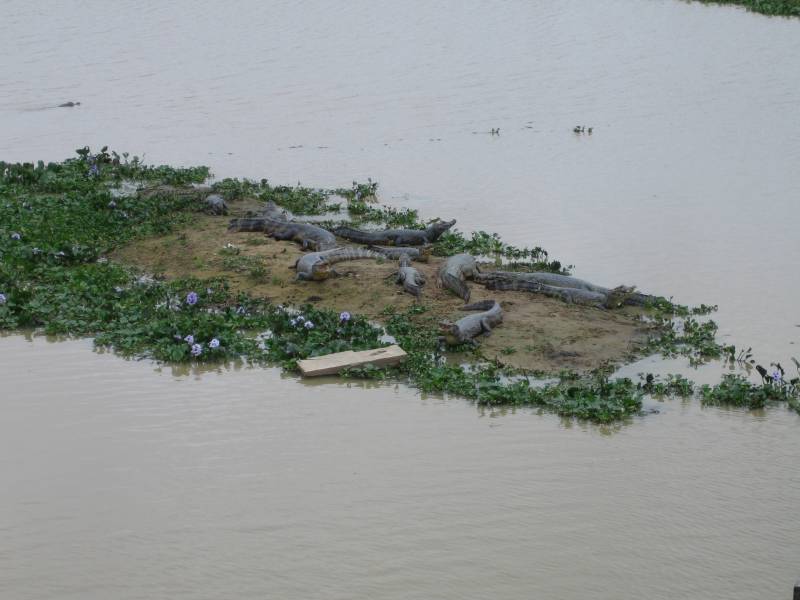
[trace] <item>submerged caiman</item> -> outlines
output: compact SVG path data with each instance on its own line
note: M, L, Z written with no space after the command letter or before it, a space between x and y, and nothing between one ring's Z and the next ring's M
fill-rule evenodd
M344 226L333 231L339 236L354 242L373 245L418 246L431 243L437 240L441 235L455 224L455 220L449 221L438 221L421 230L411 229L393 229L370 231L366 231Z
M277 240L292 240L301 244L303 248L319 251L336 248L336 239L332 233L320 227L304 223L289 222L283 219L266 216L259 217L232 219L227 230L238 232L250 232L261 231Z

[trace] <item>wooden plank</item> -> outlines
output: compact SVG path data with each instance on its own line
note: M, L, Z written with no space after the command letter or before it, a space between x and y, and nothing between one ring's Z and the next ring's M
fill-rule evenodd
M348 351L330 354L298 361L298 366L303 376L315 376L335 374L347 368L362 367L370 364L376 366L387 366L400 363L405 359L406 353L397 344L387 347L363 351Z

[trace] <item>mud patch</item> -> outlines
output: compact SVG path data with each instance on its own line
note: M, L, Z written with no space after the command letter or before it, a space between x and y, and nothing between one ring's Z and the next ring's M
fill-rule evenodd
M335 264L339 277L320 282L296 281L293 265L303 253L296 243L276 241L260 233L232 233L227 231L228 220L258 207L254 201L240 201L232 205L229 217L200 216L182 229L167 235L137 241L115 252L111 258L169 278L192 276L201 278L225 277L234 289L281 304L296 305L311 303L315 306L364 314L376 322L382 322L386 306L401 311L415 304L415 300L395 284L396 261L362 260ZM480 338L483 355L523 369L552 372L562 369L589 370L610 363L619 363L630 359L647 337L637 317L642 311L631 307L613 311L563 303L557 300L523 292L489 290L472 283L472 302L492 298L500 302L504 311L504 322L488 337ZM415 263L416 268L428 278L419 303L427 308L426 315L455 320L467 314L457 309L464 303L448 291L436 286L436 273L443 260L433 256L429 263Z

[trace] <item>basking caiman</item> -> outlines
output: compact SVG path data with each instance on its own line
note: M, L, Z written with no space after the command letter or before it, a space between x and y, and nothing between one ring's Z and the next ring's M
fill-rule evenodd
M228 207L223 197L218 194L211 194L205 197L205 212L212 215L228 215Z
M350 247L338 247L324 251L308 253L299 258L294 265L297 271L297 279L319 281L327 279L334 272L330 267L338 262L368 258L381 258L381 255L366 249Z
M426 281L425 277L415 268L411 266L411 262L407 254L400 257L399 268L397 274L397 283L402 284L405 291L413 295L418 299L421 295L422 287Z
M440 322L441 339L449 345L457 345L472 341L480 334L489 335L492 329L501 323L503 319L503 314L499 303L494 300L488 300L461 307L460 310L480 310L484 312L467 316L455 322L444 321Z
M436 221L423 230L405 229L392 229L372 231L365 231L348 227L341 227L333 231L338 235L353 242L373 245L418 246L434 242L446 231L452 227L456 221Z
M627 305L642 306L657 299L655 297L637 292L631 287L620 286L611 289L596 285L570 276L545 272L508 272L498 271L478 275L475 279L490 289L532 292L559 298L568 303L582 304L606 308L611 308Z
M479 273L475 258L468 254L458 254L450 256L440 268L438 275L440 285L452 291L466 302L468 302L470 297L470 290L465 280L475 278Z
M302 223L290 222L282 219L266 216L261 217L232 219L227 230L238 232L244 231L248 232L261 231L278 240L293 240L300 243L304 249L319 251L336 248L336 237L330 232L318 226Z
M395 246L391 247L377 246L369 246L369 249L379 253L387 258L396 260L405 255L412 260L420 262L428 262L431 254L432 246L411 247Z
M287 221L294 221L294 215L289 211L279 206L274 201L267 201L261 213L262 216L286 220Z

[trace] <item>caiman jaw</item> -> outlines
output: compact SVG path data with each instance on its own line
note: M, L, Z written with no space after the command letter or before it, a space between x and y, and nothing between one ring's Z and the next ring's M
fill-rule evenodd
M441 335L445 342L449 345L457 345L459 341L456 336L454 330L454 324L444 321L439 323L439 327Z
M326 264L318 265L318 266L312 270L312 278L316 281L320 281L328 279L330 275L330 266Z

